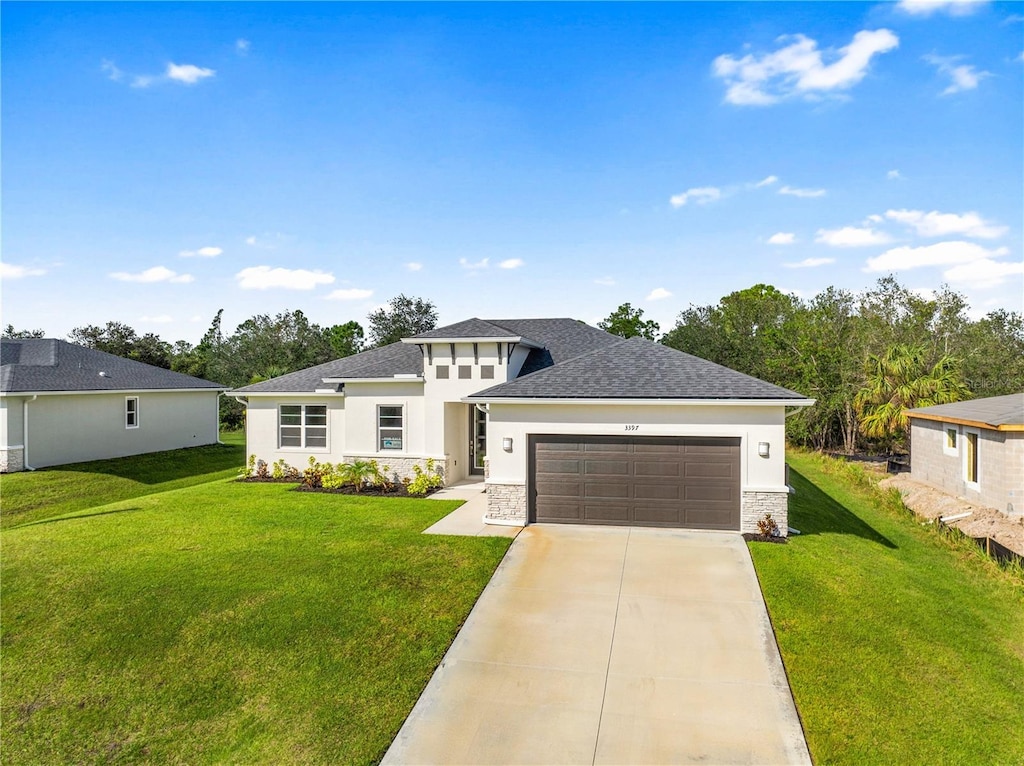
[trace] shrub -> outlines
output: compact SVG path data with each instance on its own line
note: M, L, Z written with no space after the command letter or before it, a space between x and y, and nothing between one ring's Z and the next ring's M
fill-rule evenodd
M302 480L302 485L312 489L323 488L325 476L332 482L335 475L335 468L330 462L319 463L314 456L310 456L308 463L308 467L303 471Z
M254 474L256 462L257 459L255 454L250 454L246 465L239 469L239 478L248 478Z
M765 537L775 537L780 536L780 531L775 521L770 513L766 513L757 523L757 527L760 534Z
M256 464L256 476L258 479L265 480L270 478L269 467L265 460L259 459Z
M413 466L414 478L409 481L406 485L408 494L412 495L421 496L426 495L430 489L441 487L443 484L443 474L440 468L435 465L435 461L429 457L426 462L426 470L422 469L418 464Z

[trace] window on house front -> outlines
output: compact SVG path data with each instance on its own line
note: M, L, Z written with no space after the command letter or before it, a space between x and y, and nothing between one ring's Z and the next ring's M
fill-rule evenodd
M378 450L402 450L404 446L404 419L402 406L388 406L380 405L378 409Z
M480 369L481 371L481 379L494 379L494 365L481 365Z
M964 434L965 440L964 477L967 484L977 486L979 482L978 433L967 432Z
M125 425L126 429L133 429L139 427L139 397L126 397L125 404Z
M959 431L957 427L948 425L944 427L943 446L943 453L950 456L957 456L959 453Z
M327 448L327 405L281 405L279 412L280 447L323 449Z
M449 365L436 365L436 379L449 379Z
M471 379L472 375L472 367L469 365L459 365L458 370L458 375L459 379Z

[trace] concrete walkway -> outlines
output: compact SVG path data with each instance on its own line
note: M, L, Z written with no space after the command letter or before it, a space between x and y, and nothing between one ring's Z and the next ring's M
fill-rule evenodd
M742 539L734 534L628 528L531 525L520 533L384 758L384 764L810 764L810 758L749 555Z
M464 504L424 531L425 534L442 534L447 535L515 537L523 527L505 525L485 524L483 518L487 510L485 486L482 480L468 480L442 489L427 498L439 500L466 500Z

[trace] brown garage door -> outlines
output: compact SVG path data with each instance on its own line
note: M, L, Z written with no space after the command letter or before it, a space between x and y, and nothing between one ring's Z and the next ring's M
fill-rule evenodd
M530 440L530 520L538 522L647 526L739 530L740 523L739 438L572 436L533 436Z

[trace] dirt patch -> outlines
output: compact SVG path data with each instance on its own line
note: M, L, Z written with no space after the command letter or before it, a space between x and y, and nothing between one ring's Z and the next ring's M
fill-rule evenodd
M909 475L899 474L879 481L879 486L883 488L894 487L901 493L905 505L921 517L934 520L940 517L948 517L970 512L970 516L946 523L972 537L990 537L1024 557L1024 516L1009 516L999 510L975 504L911 479Z

